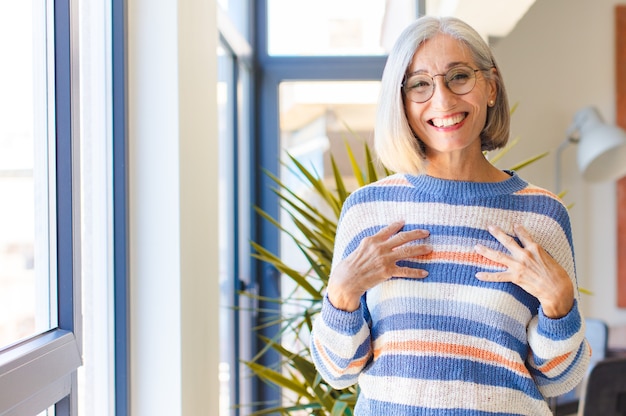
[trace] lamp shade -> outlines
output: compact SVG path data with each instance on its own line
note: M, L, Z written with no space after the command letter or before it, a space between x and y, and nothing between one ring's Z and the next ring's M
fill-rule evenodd
M590 181L602 181L616 179L626 175L626 132L618 127L604 123L600 115L594 107L587 107L578 111L574 118L574 124L579 132L580 138L577 155L578 165L584 179Z

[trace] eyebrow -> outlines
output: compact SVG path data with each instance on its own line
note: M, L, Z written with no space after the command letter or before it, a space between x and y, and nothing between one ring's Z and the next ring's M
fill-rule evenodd
M471 66L468 62L462 61L455 61L457 62L452 62L448 63L445 69L446 72L453 68L457 66L467 66L471 67ZM406 74L406 78L416 74L426 74L430 75L431 74L427 71L423 69L419 69L417 70Z

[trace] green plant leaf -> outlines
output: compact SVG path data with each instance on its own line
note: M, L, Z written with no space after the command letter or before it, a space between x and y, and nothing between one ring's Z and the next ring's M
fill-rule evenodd
M304 175L307 180L313 187L329 204L331 208L335 213L336 216L339 216L341 209L341 205L336 197L335 198L332 194L324 184L322 180L318 179L315 175L303 166L294 156L288 155L290 159L298 169L301 174Z
M279 271L287 275L303 289L316 299L320 298L320 291L309 284L305 276L301 275L301 272L293 269L288 266L278 257L273 254L257 243L252 243L253 247L260 254L253 254L254 257L259 259L272 265Z
M513 170L519 170L533 163L542 158L546 157L549 153L550 152L544 152L544 153L537 155L517 164L510 169Z
M340 400L336 400L333 407L332 406L331 415L334 416L339 416L352 415L349 404L345 402Z
M348 195L342 176L340 172L337 164L334 157L331 155L330 159L336 186L339 201L344 202Z
M243 361L247 366L262 379L292 391L300 396L311 400L313 399L307 390L299 381L290 379L278 372L255 362L249 361Z
M365 156L367 168L368 175L367 177L367 181L368 183L372 183L378 180L378 175L375 168L374 160L371 154L369 146L365 145Z
M346 146L346 151L352 168L353 174L356 180L359 187L361 187L366 184L364 175L359 164L356 159L352 150L347 140L345 144Z

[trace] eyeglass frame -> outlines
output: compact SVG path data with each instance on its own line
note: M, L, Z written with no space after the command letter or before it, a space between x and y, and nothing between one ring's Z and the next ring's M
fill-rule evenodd
M424 103L430 100L433 96L436 88L435 77L442 76L444 84L449 91L456 95L462 96L472 92L476 85L476 73L488 70L492 68L486 69L475 69L468 65L458 65L451 68L444 73L436 74L432 75L425 73L423 74L429 76L432 80L432 84L433 86L429 97L423 101L415 101L409 98L409 94L407 92L405 88L405 84L408 80L408 75L404 75L403 81L400 85L403 95L413 102L419 104ZM474 75L474 84L471 89L464 93L457 93L452 90L449 86L449 82L445 76L452 71L459 68L467 68L471 70ZM413 73L409 75L415 75L418 73Z

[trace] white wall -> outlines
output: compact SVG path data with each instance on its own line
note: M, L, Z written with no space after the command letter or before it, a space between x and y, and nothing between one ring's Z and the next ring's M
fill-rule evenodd
M217 102L216 98L217 66L216 48L217 42L216 2L209 0L128 0L129 195L130 263L130 400L132 416L173 415L219 415L218 349L218 270L217 205Z
M520 103L512 121L512 136L520 136L521 142L512 155L508 155L501 167L509 166L516 162L548 150L552 152L547 158L519 173L537 185L554 190L555 162L555 150L565 138L565 133L578 109L590 105L596 106L606 121L615 123L615 60L614 7L623 0L538 0L509 35L493 48L504 75L510 101ZM580 286L595 292L592 296L582 295L583 312L588 316L603 318L611 325L626 324L626 310L616 307L616 190L614 182L594 184L584 182L577 170L575 156L576 146L569 146L562 155L562 188L569 190L564 201L575 204L571 211Z

